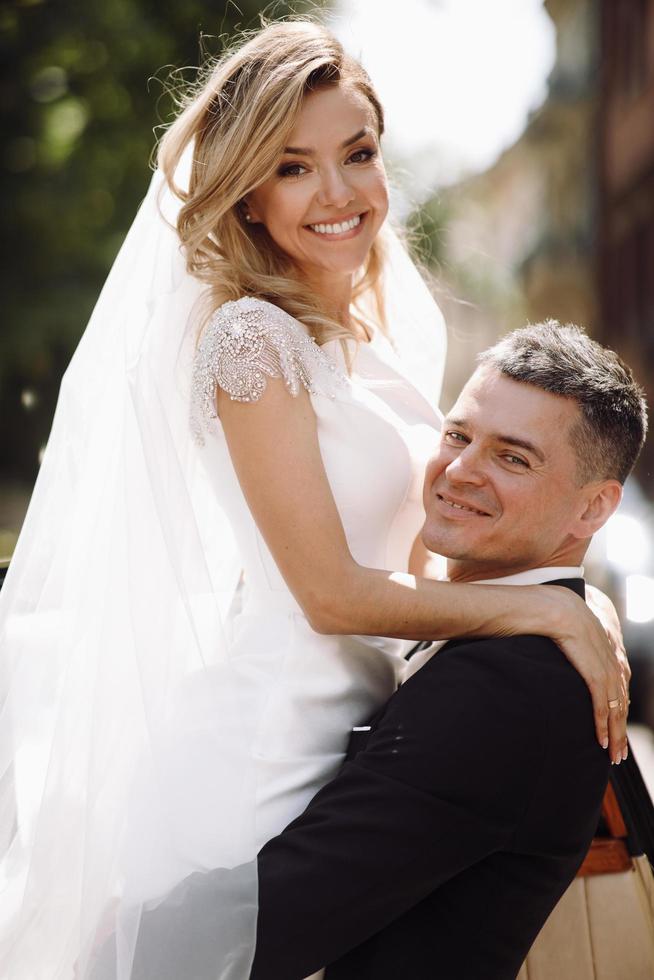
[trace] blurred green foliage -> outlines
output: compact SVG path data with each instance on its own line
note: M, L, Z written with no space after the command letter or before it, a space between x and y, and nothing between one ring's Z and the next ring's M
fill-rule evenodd
M414 258L423 268L429 268L435 271L440 268L446 254L445 233L451 213L448 197L439 192L430 197L411 213L407 221L408 237L408 243Z
M3 325L0 334L0 455L3 478L31 483L37 474L39 449L47 439L62 375L89 316L106 275L150 180L149 161L156 138L154 127L170 121L174 105L164 86L171 69L188 69L176 77L191 81L203 51L216 55L222 48L220 37L256 25L263 3L252 0L213 3L203 0L16 0L0 5L0 110L3 122L0 197L5 239L2 267ZM309 5L295 0L264 5L268 19L301 12Z

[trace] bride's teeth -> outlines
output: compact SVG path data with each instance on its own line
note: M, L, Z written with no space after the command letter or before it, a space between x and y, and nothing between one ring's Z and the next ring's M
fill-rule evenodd
M340 234L353 229L361 222L361 216L355 216L355 217L346 222L338 223L309 225L314 232L321 234Z

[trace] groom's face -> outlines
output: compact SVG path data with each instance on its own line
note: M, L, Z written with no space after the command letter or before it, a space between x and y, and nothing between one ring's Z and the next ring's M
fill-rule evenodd
M426 520L421 537L429 550L450 558L450 570L456 573L458 563L471 563L474 571L488 576L541 566L579 563L587 543L571 533L587 503L578 475L578 462L570 438L571 428L580 417L577 402L510 379L488 365L476 370L444 421L439 451L427 468L424 489Z

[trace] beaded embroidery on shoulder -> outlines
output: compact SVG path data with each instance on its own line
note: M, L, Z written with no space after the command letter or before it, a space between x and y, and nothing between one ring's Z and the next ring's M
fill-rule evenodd
M273 304L250 296L225 303L214 312L202 336L194 358L192 379L190 423L194 438L201 446L204 442L204 433L212 419L216 418L215 401L216 389L219 385L234 401L257 402L266 390L268 378L282 377L291 395L296 396L303 385L311 394L325 394L335 397L335 388L347 382L345 377L298 321Z

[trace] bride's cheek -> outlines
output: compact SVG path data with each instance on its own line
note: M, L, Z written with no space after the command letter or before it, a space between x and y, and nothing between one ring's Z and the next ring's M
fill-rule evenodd
M383 221L389 209L389 196L388 187L384 173L382 173L377 180L373 195L375 207Z

